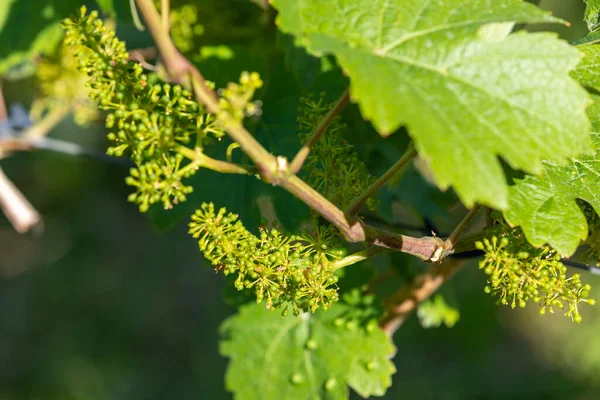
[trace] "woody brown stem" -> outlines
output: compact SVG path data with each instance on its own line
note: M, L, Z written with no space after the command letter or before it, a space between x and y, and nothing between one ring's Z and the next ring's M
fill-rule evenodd
M426 272L415 277L411 283L402 287L391 296L386 303L386 309L387 313L384 318L380 321L380 326L390 338L412 312L423 302L439 289L441 285L451 278L464 264L466 260L452 258L448 258L441 264L432 265Z

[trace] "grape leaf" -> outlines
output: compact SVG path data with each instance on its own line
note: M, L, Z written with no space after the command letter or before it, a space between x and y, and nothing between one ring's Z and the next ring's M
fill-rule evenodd
M596 213L600 213L600 133L592 133L594 155L582 155L573 159L569 164L563 166L548 162L546 166L546 175L538 177L527 176L510 188L509 208L503 215L511 225L521 226L529 242L536 247L547 243L556 249L562 256L570 256L575 252L581 241L588 237L588 224L582 211L576 203L576 198L587 202L595 209ZM595 103L587 110L596 132L600 132L600 96L594 96Z
M585 36L574 40L570 43L573 45L582 45L587 43L591 44L592 43L598 43L600 40L600 31L594 31L596 32L591 32Z
M226 376L226 385L240 400L249 399L273 400L286 399L346 399L349 394L348 386L364 397L371 395L382 395L391 384L391 376L396 370L389 358L395 350L384 332L377 327L374 319L365 326L349 317L354 309L340 302L327 311L284 318L279 313L267 310L261 305L251 304L241 307L238 314L225 321L220 329L225 337L221 343L221 353L231 359Z
M577 46L577 48L582 52L583 58L580 63L575 67L571 73L572 77L584 86L600 92L600 70L598 66L600 62L600 46L590 43Z
M587 24L589 30L592 31L596 29L600 24L600 0L584 0L586 4L586 9L585 11L584 20Z
M580 59L577 51L551 34L508 33L512 22L560 22L534 6L519 0L448 0L444 1L402 0L347 1L327 2L316 0L273 0L273 5L279 10L278 23L283 31L299 36L300 42L316 55L333 53L350 78L352 98L358 102L364 116L384 135L406 124L421 156L429 163L438 185L443 189L452 185L466 206L479 202L502 210L508 206L508 189L498 156L502 157L514 168L537 174L543 171L542 160L562 161L583 151L590 143L585 107L589 102L588 95L567 75Z

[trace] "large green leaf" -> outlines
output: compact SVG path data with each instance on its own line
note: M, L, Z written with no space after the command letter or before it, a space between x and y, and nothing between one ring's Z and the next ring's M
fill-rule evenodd
M251 304L241 307L238 314L224 322L221 329L225 337L221 344L221 353L231 358L226 377L226 385L240 400L249 399L273 400L288 399L346 399L349 393L348 386L364 397L371 395L383 395L391 383L391 376L396 369L389 359L394 351L393 346L373 320L365 326L355 319L354 309L342 303L336 303L329 311L312 314L303 314L298 317L281 317L280 313L266 310L262 305Z
M533 5L517 0L380 0L366 1L273 0L273 4L279 11L278 22L282 30L300 36L301 42L314 54L335 54L351 81L351 96L358 102L364 117L371 120L380 133L388 134L403 125L407 126L420 154L429 164L439 186L444 189L452 184L467 207L477 201L503 210L508 206L508 188L497 156L501 156L514 168L537 174L543 171L542 160L562 161L583 151L590 143L585 107L589 102L588 96L567 74L579 60L578 52L551 34L509 33L513 22L559 22Z
M509 223L521 226L529 242L536 246L548 243L564 256L571 256L588 234L588 224L582 211L576 203L576 199L582 199L589 203L600 214L600 133L592 133L594 155L583 155L573 159L568 165L561 166L553 163L546 163L546 175L539 177L528 176L510 188L510 206L504 215ZM595 103L587 111L594 124L594 132L600 132L600 97L594 96Z

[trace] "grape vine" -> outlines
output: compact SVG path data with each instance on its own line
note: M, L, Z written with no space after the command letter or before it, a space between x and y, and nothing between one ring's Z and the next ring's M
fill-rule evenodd
M527 1L511 0L480 2L457 0L418 2L350 0L336 3L308 0L253 1L261 14L249 14L228 32L222 25L235 24L236 13L190 1L131 0L136 26L147 30L156 45L145 52L116 36L117 12L112 5L98 3L102 13L83 6L75 16L61 20L64 37L54 52L36 60L37 89L42 97L31 106L32 128L18 129L9 123L4 103L0 102L0 156L42 147L38 140L71 111L77 124L88 125L103 117L109 143L104 157L127 157L129 200L146 216L186 214L189 232L208 264L229 278L235 291L257 302L242 305L239 313L224 324L224 350L233 362L226 385L242 398L320 398L347 398L350 388L365 396L384 394L394 374L392 336L414 309L423 327L455 326L461 314L436 291L475 257L487 283L482 290L513 309L535 304L541 315L560 313L579 325L584 319L583 305L596 304L584 274L570 272L568 266L582 261L589 270L600 267L600 200L599 193L600 117L600 54L595 31L571 45L548 33L513 32L514 26L564 22ZM212 191L222 190L228 183L203 186L198 180L206 173L231 175L256 185L211 198ZM211 57L212 46L229 33L235 40L226 46L229 64ZM440 234L435 219L414 210L449 209ZM598 24L598 3L589 1L585 21L594 31ZM260 49L245 49L236 41L248 35L261 36ZM257 379L267 375L277 390L247 384L245 372ZM234 77L209 76L215 69L236 67ZM294 225L279 222L287 213L304 213ZM436 195L448 189L452 204L438 205ZM392 225L410 215L423 226ZM248 353L248 334L265 356ZM390 260L403 260L388 273L380 273ZM398 257L398 252L413 256L414 265ZM427 236L409 236L408 231L420 231ZM324 100L341 92L337 102ZM290 87L278 87L284 76Z
M101 110L107 111L106 127L115 130L107 135L113 143L107 154L119 156L129 153L136 165L125 182L137 190L128 197L144 212L157 202L167 209L186 200L194 188L183 183L201 167L204 148L213 141L223 139L230 128L239 129L245 118L260 115L262 103L251 99L263 83L258 74L243 72L239 83L230 83L218 92L218 102L209 105L211 112L194 98L194 94L181 86L158 82L159 76L148 76L141 64L130 60L124 43L116 38L114 31L104 26L97 13L82 8L78 18L62 23L67 35L66 44L76 49L79 69L87 75L91 99L97 101ZM333 225L322 223L316 213L312 230L289 236L276 229L261 228L259 237L249 232L234 214L222 208L216 213L213 203L204 205L193 215L189 233L199 241L200 249L217 270L223 270L226 275L237 273L235 285L237 290L253 289L258 303L265 300L267 309L283 307L285 314L290 304L295 315L308 310L314 312L320 307L327 309L338 300L334 262L339 261L343 253ZM538 249L533 248L519 231L514 230L499 239L495 236L476 243L476 248L486 251L480 266L490 278L486 291L499 295L501 303L524 307L528 299L541 304L542 313L569 305L566 315L578 322L582 321L576 305L582 302L593 304L593 300L586 300L590 286L582 286L577 275L567 278L559 255L548 246ZM332 207L346 208L377 183L341 134L344 128L339 116L331 115L337 104L325 104L322 96L318 99L311 97L303 99L299 119L299 138L305 142L314 140L303 166L309 184L331 202ZM463 225L441 246L433 249L429 260L435 261L452 252ZM388 248L387 238L378 231L375 243ZM373 196L362 199L372 211L378 207ZM202 82L206 91L215 88L210 82ZM591 220L596 215L588 210Z

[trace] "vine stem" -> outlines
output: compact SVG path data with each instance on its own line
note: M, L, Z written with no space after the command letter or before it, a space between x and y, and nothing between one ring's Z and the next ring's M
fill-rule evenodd
M146 24L154 39L160 52L163 56L162 60L170 74L177 78L181 78L189 68L189 61L181 55L173 43L169 35L168 31L162 23L160 16L151 0L135 0L135 1L140 12L143 16Z
M379 190L382 186L403 169L416 157L417 153L412 142L411 142L402 157L389 169L354 200L352 202L347 209L346 213L350 216L355 216L365 202Z
M391 250L386 248L380 247L371 247L356 253L352 254L332 263L333 268L337 270L337 269L346 267L367 259L376 255L391 251Z
M453 253L458 242L464 230L470 223L481 208L481 205L475 205L461 221L456 227L450 235L444 242L444 255L448 255Z
M272 155L238 122L224 116L222 122L226 131L231 139L239 144L241 148L257 166L259 174L266 182L280 186L301 200L339 229L348 242L365 242L397 251L405 252L416 256L423 260L428 261L442 253L444 249L444 241L435 237L426 237L418 238L407 236L370 226L357 219L347 217L345 213L299 178L291 171L285 158ZM201 73L184 57L176 49L168 33L162 28L159 15L151 0L136 0L142 14L161 54L170 75L176 79L182 80L188 76L197 100L211 113L217 115L221 114L218 99L214 91L209 88Z
M155 58L157 53L156 49L152 47L147 47L149 48L137 49L133 50L129 52L128 60L137 61L144 69L153 71L154 72L159 72L161 69L145 60Z
M466 260L449 258L440 264L430 267L426 272L415 277L411 283L402 287L391 296L386 303L387 314L380 322L381 327L389 337L393 336L394 332L400 327L410 313L422 302L428 298L435 292L462 267ZM456 227L447 239L443 242L443 250L439 255L439 260L435 259L438 255L436 254L431 260L435 262L441 261L445 257L455 252L459 244L459 240L466 227L467 227L481 208L481 205L475 205L467 214ZM465 244L461 244L465 250L472 245L480 238L483 231L466 238ZM468 242L469 246L465 246Z
M262 176L272 183L276 185L287 169L287 165L283 165L277 158L270 153L246 130L240 122L230 119L223 122L225 129L232 140L238 143L242 149L252 160L257 165ZM192 77L192 84L198 100L206 106L208 111L216 115L219 113L220 109L214 93L206 84L201 74L195 69L190 72ZM141 2L146 0L137 0Z
M349 100L349 89L346 89L334 106L319 123L308 140L295 156L289 166L290 172L294 174L298 173L304 163L310 152L312 147L314 146L336 117L341 111Z
M198 148L194 150L183 146L180 146L177 151L182 155L198 165L198 167L203 167L217 172L224 173L236 174L253 175L257 173L256 168L251 166L241 165L219 160L210 157L206 155Z
M161 23L159 14L151 0L136 0L139 9L145 20L170 75L177 81L183 81L187 76L191 76L191 82L196 96L201 103L205 105L209 112L216 115L219 111L219 107L216 94L207 86L205 80L201 74L177 49L173 43L168 32ZM263 174L267 176L276 172L277 168L277 160L268 152L244 129L242 125L234 121L230 121L227 125L227 132L232 139L240 144L243 149L257 165Z
M135 4L134 0L129 0L130 4L130 9L133 22L134 26L140 31L145 31L145 28L141 21L140 21L138 13Z
M380 322L380 326L390 339L410 314L421 303L427 299L435 292L458 271L459 271L466 261L462 259L448 258L441 264L432 265L426 272L417 276L408 284L397 290L386 302L386 309L387 313Z
M170 19L169 21L170 13L170 0L161 0L161 16L163 28L168 32L170 31Z
M154 47L147 47L143 48L135 49L128 51L129 56L128 59L130 60L137 61L143 64L147 64L146 60L156 58L157 54L157 49Z

